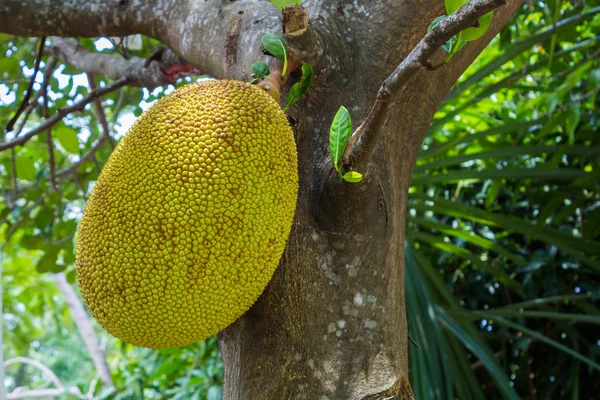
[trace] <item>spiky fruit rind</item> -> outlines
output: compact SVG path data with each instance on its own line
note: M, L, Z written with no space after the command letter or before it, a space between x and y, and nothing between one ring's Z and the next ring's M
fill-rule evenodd
M261 89L242 82L220 80L187 85L158 101L138 119L110 156L91 194L78 230L76 253L77 274L83 298L93 316L109 333L131 344L152 348L178 347L204 339L229 325L251 306L269 282L283 253L294 215L298 188L297 159L294 138L286 117L277 103Z

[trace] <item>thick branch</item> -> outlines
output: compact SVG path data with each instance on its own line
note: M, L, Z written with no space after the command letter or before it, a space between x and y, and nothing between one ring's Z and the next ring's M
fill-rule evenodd
M0 6L0 32L24 36L60 36L69 37L125 36L135 34L143 34L160 40L175 52L206 73L216 77L227 77L241 79L250 72L252 63L264 59L260 51L260 36L266 32L281 33L280 11L269 2L261 0L235 1L209 0L205 1L187 0L149 0L134 2L130 0L110 0L99 2L77 1L62 2L58 8L54 0L3 0Z
M431 68L430 58L450 39L461 31L473 26L481 16L504 4L506 0L472 0L438 24L429 32L422 39L396 69L383 83L379 91L375 102L366 118L353 133L346 148L341 162L346 165L351 164L354 168L362 172L367 173L372 156L382 131L381 127L385 124L385 117L390 106L389 99L394 95L401 92L412 77L422 68Z
M95 53L81 46L77 40L70 38L52 37L52 45L51 50L54 55L66 63L70 64L76 68L89 74L100 74L114 80L124 77L128 77L128 85L152 88L157 86L175 83L181 73L199 74L198 70L194 69L190 64L167 49L163 49L149 60L138 57L133 57L126 59L119 55Z

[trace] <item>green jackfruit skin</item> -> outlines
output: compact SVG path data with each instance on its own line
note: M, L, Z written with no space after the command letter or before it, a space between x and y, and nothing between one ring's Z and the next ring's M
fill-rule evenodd
M92 315L110 334L130 344L151 348L179 347L205 339L229 325L250 308L269 282L283 253L293 220L298 192L297 154L294 139L286 117L277 103L260 88L238 81L219 80L187 85L158 101L138 119L113 152L100 175L87 204L78 231L76 250L77 275L83 298Z

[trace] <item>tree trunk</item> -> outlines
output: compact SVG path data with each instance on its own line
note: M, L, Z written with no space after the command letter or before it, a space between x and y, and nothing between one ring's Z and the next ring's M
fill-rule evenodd
M396 1L378 6L376 1L364 11L351 8L349 15L333 12L311 19L312 34L323 47L324 56L305 60L314 65L318 80L311 85L309 101L301 101L289 112L298 122L295 128L300 168L300 191L295 223L282 261L267 289L252 309L218 336L226 368L224 399L410 399L412 395L408 381L408 333L404 295L404 231L408 188L419 148L435 111L454 82L516 10L520 2L511 2L497 13L492 27L486 37L468 46L448 65L437 71L421 71L397 99L385 124L381 142L377 147L368 177L360 184L340 182L329 158L329 125L340 104L346 106L357 125L367 113L382 82L425 34L429 23L444 12L443 2ZM366 28L355 20L362 12L370 22ZM293 46L297 38L287 38Z
M264 294L246 314L218 335L225 366L224 399L408 399L413 397L408 380L408 333L404 295L404 237L407 194L418 151L435 111L454 82L521 5L524 0L507 0L507 4L496 11L487 35L467 46L438 71L420 71L392 101L391 111L384 118L383 131L367 175L361 183L340 183L329 156L329 124L341 104L350 111L356 126L365 118L383 81L426 33L430 22L446 12L442 0L375 0L346 3L312 0L302 2L309 13L310 28L302 35L285 37L289 45L298 49L304 60L312 65L316 74L308 94L289 110L298 146L300 189L294 225L279 267ZM47 14L40 25L21 28L23 21L12 22L0 12L0 25L8 32L33 35L87 36L144 33L158 38L189 62L219 77L248 78L251 63L265 59L260 53L260 36L267 32L281 33L278 10L263 1L210 1L206 2L154 0L139 5L137 18L128 0L117 18L110 8L112 1L103 6L69 5L87 9L75 14L72 31L67 22L55 25ZM96 26L79 22L83 17L99 22ZM32 10L17 9L29 13L20 19L31 18ZM60 13L58 21L70 18ZM441 52L433 63L443 60Z

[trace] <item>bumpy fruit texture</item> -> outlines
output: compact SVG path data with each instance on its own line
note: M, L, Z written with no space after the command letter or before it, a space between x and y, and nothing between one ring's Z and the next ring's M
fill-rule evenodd
M285 115L277 103L261 89L242 82L221 80L187 85L160 100L139 118L111 155L92 192L79 227L76 250L77 275L83 297L92 315L109 333L131 344L152 348L179 347L207 338L232 323L252 305L270 280L282 255L291 227L297 199L298 183L296 146Z

